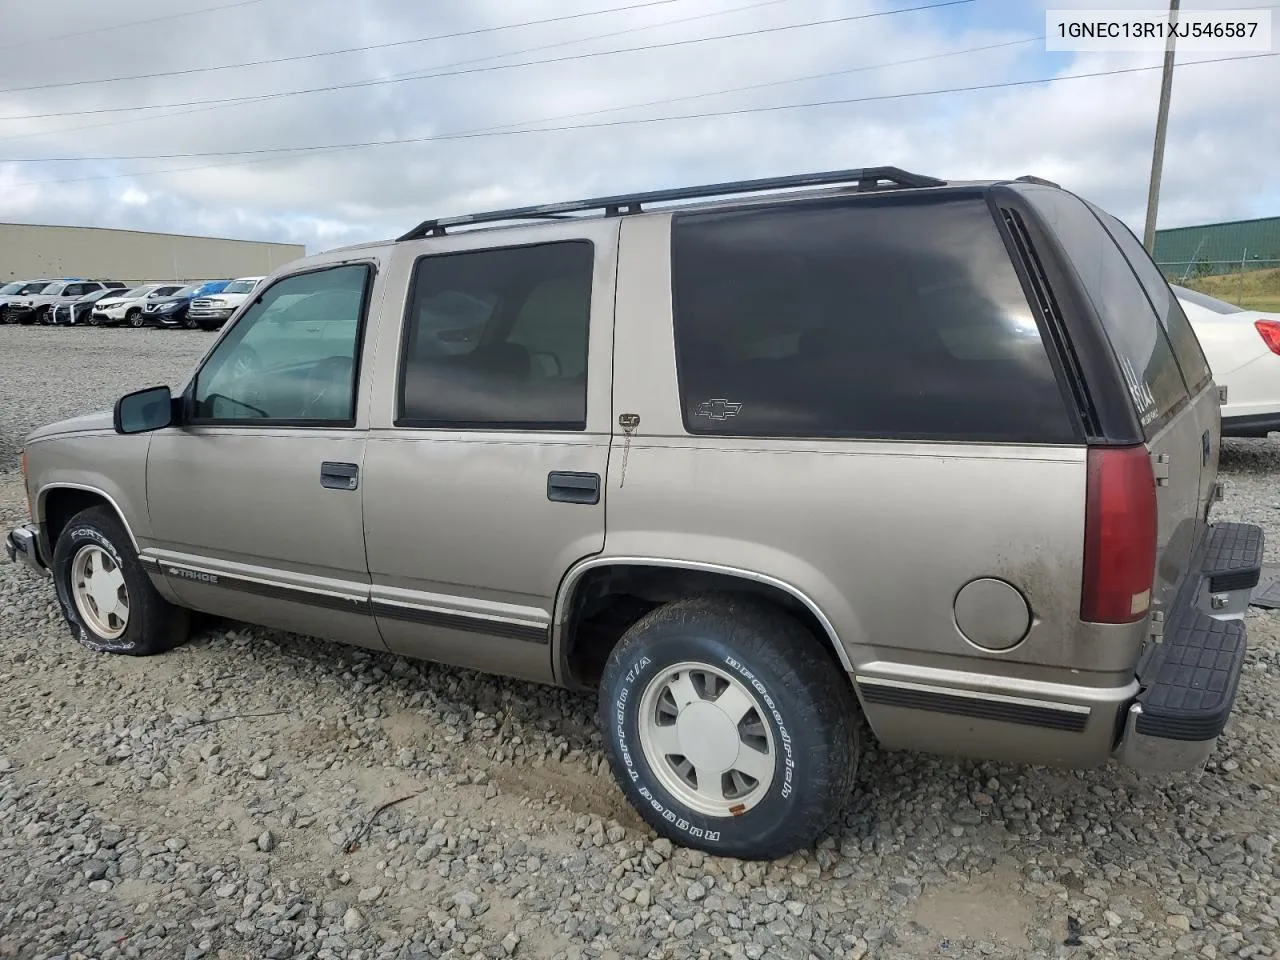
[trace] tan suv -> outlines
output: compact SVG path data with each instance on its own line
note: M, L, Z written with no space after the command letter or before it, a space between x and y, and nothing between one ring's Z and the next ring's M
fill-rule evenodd
M184 640L188 608L402 654L598 692L602 736L620 787L656 830L683 844L737 857L775 857L813 841L839 811L854 782L861 717L884 746L1072 767L1117 761L1149 772L1194 767L1207 758L1231 711L1245 649L1243 613L1259 572L1260 528L1208 521L1217 488L1220 393L1175 297L1134 236L1116 219L1044 180L956 183L878 168L691 188L428 221L396 240L331 251L279 269L241 306L176 397L164 386L124 396L113 411L48 426L29 437L23 459L33 521L9 534L9 552L51 573L73 636L93 650L149 655Z

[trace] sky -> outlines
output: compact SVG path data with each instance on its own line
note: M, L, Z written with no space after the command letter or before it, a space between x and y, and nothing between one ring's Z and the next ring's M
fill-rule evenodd
M0 222L84 225L303 243L309 252L398 235L426 217L667 187L885 164L950 180L1040 175L1093 200L1142 232L1160 79L1160 53L1051 53L1044 51L1045 8L1162 9L1159 0L552 0L171 0L51 0L10 5L0 26ZM1180 52L1174 82L1158 226L1280 215L1279 57L1194 65L1229 53ZM1185 0L1183 10L1256 8L1266 0ZM1044 83L1021 82L1137 67L1158 69ZM312 149L388 140L417 141L329 150Z

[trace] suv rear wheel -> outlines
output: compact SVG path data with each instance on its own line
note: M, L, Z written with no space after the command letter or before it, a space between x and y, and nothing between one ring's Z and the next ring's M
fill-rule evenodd
M858 749L856 703L848 680L801 624L773 606L753 598L708 595L660 606L631 627L612 651L600 687L599 718L611 767L621 788L642 815L661 834L685 846L744 859L777 858L813 842L841 810L855 779Z
M92 507L73 516L57 539L51 566L59 602L75 639L94 651L141 656L162 652L186 640L189 628L189 612L170 604L159 594L140 565L127 534L116 515L105 507Z

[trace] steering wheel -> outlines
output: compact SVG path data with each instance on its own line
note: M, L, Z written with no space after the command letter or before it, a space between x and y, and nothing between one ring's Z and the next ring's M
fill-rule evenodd
M302 419L309 419L313 411L318 408L323 400L327 399L333 388L341 384L350 385L350 374L353 368L353 360L348 357L337 356L327 358L318 362L309 373L307 378L308 382L322 381L320 386L304 404L301 415Z

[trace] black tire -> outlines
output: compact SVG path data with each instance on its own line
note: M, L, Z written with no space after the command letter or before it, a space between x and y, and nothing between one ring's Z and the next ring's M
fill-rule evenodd
M154 655L178 645L188 638L190 626L189 612L166 601L158 592L141 566L126 531L114 513L107 507L93 507L76 514L68 523L60 535L54 549L52 570L57 596L73 637L81 644L94 651L137 656ZM90 627L82 616L72 595L71 581L74 559L81 549L90 545L100 546L120 569L129 601L129 610L124 632L117 638L107 639Z
M775 859L812 844L842 811L856 777L859 744L857 704L848 678L820 647L821 641L779 608L755 598L727 595L689 598L657 608L630 627L610 654L600 686L599 717L607 756L618 784L649 825L673 842L718 855L747 859ZM641 747L639 711L644 692L666 669L683 662L702 663L733 675L756 702L756 714L770 729L776 753L773 779L766 794L751 808L735 816L711 816L693 809L663 786Z
M140 329L145 326L145 318L141 310L135 308L127 312L125 320L129 326L135 329Z
M188 315L183 317L181 325L188 330L195 330L199 328L199 323Z

